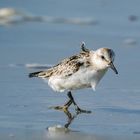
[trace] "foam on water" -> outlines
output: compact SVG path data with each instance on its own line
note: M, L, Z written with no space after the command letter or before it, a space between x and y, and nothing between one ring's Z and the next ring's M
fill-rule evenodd
M37 16L30 13L22 10L18 10L13 8L1 8L0 11L0 24L1 26L5 26L19 24L27 22L43 22L57 24L67 24L84 25L94 25L98 24L98 21L92 18L69 18L61 17L45 16Z

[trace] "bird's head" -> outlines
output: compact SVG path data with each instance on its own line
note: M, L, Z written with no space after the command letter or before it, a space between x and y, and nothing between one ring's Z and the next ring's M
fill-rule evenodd
M118 72L113 63L115 58L115 54L113 50L108 48L101 48L95 51L94 52L92 56L92 60L93 64L97 67L96 68L101 70L111 68L117 75L118 73Z

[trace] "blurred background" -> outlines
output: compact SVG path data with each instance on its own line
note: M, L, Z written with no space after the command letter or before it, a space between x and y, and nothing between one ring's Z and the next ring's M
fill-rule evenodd
M108 47L113 49L116 53L115 64L119 74L117 76L110 70L100 83L95 92L90 89L76 91L74 95L77 101L82 107L91 109L93 113L90 115L82 115L75 119L71 127L72 129L92 134L107 135L113 134L126 135L131 134L133 135L140 134L140 79L139 75L140 63L140 8L140 0L134 0L75 0L29 0L1 0L0 3L0 126L1 132L6 132L10 133L18 129L32 129L43 130L47 127L57 124L65 124L66 119L63 113L48 109L48 106L63 104L67 97L65 94L56 94L44 83L38 79L28 79L28 73L34 71L42 69L55 64L64 58L70 56L79 52L81 43L83 40L85 42L87 48L95 50L101 47Z

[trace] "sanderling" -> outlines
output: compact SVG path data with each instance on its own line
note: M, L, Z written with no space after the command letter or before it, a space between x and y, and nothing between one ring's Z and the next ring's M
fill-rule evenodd
M95 50L97 51L90 50L86 48L84 43L82 43L81 48L81 52L78 54L72 56L63 60L58 64L44 71L34 72L29 74L29 77L39 77L43 79L48 80L48 84L54 91L61 92L67 91L67 94L69 98L68 102L65 103L64 106L55 106L54 109L59 110L63 110L71 119L71 115L68 111L68 109L72 103L74 104L75 108L77 114L82 113L91 113L91 111L84 110L79 107L76 103L72 95L72 91L74 90L86 88L91 88L95 89L95 88L101 79L105 74L109 68L113 69L116 74L118 74L117 70L114 65L113 62L114 62L115 54L113 50L108 48L102 48Z

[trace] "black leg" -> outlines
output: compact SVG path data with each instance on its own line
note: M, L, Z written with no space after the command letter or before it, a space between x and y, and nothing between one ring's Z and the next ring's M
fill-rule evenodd
M67 95L68 95L68 96L72 102L73 104L77 106L77 105L72 95L71 91L69 91Z
M75 108L77 114L82 113L91 113L91 111L80 109L78 105L76 103L71 93L71 91L69 91L67 95L68 95L68 96L72 102L74 104Z
M64 106L68 106L69 107L72 103L72 101L70 100L64 104Z

